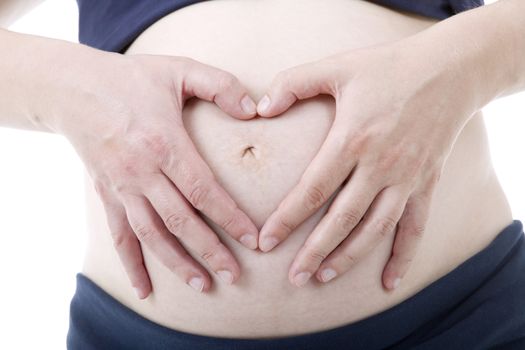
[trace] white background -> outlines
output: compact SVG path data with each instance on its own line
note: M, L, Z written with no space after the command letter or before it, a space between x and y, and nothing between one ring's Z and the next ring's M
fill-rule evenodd
M0 280L0 349L64 349L68 323L68 308L75 286L75 275L81 268L86 235L83 196L82 165L68 141L60 136L43 133L0 128ZM514 218L525 220L525 168L523 154L525 150L525 93L495 101L485 108L485 117L489 134L492 154L495 167L512 207ZM12 26L12 30L73 41L77 41L77 10L75 0L49 0Z

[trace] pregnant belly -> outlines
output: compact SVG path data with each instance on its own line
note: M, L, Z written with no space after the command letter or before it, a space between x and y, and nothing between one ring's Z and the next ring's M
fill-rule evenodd
M455 267L488 244L512 219L511 212L492 168L482 116L479 112L467 124L457 140L435 192L427 227L419 252L399 288L391 293L384 290L381 283L381 272L390 254L393 239L386 239L351 271L325 285L312 280L301 289L291 285L287 278L289 266L298 250L328 207L329 202L304 223L285 242L267 254L247 250L210 223L222 240L233 252L241 265L241 277L235 285L227 286L212 274L214 288L208 293L198 294L157 262L148 250L144 249L145 261L153 282L154 293L144 301L136 299L112 245L103 210L90 181L86 176L89 234L89 243L83 272L114 297L143 316L170 328L198 334L232 337L274 337L318 331L350 323L382 311L406 299ZM128 50L128 54L144 53L187 56L232 72L245 84L254 98L260 98L277 72L288 67L354 48L400 39L433 25L432 20L400 13L365 2L348 0L254 1L217 0L190 6L164 17L145 31ZM296 183L324 140L334 118L334 100L325 96L298 103L279 118L241 121L228 117L214 105L203 101L191 100L184 111L184 123L192 139L222 185L259 227Z

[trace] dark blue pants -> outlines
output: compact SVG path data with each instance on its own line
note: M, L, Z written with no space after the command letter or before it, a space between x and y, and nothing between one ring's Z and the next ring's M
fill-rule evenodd
M120 303L83 275L77 274L77 290L71 302L69 331L67 339L68 349L113 349L234 350L274 350L315 349L344 350L405 349L473 350L478 349L525 349L525 238L521 221L515 219L484 249L412 297L387 310L357 322L329 330L302 335L270 339L237 339L200 336L166 328L144 318Z

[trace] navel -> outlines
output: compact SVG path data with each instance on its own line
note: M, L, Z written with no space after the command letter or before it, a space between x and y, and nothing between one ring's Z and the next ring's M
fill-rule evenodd
M245 147L244 148L242 152L242 158L252 157L253 158L258 158L258 150L253 146L250 145Z

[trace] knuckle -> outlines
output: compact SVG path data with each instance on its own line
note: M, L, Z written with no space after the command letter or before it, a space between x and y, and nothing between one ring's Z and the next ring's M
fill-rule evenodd
M93 185L96 192L103 200L106 198L106 194L104 186L101 180L97 179L93 181Z
M361 216L358 210L354 208L350 208L350 209L336 213L334 216L334 219L336 226L347 234L351 230L360 222Z
M114 183L113 185L108 179L108 181L104 181L101 179L95 179L93 183L93 186L102 203L106 206L113 206L114 197L116 193L112 191L114 187Z
M139 163L136 158L137 157L131 156L126 156L122 161L121 166L122 174L128 178L137 177L140 171L140 169Z
M306 253L306 257L308 261L316 263L320 263L319 264L325 260L328 254L327 254L324 252L317 249L311 249Z
M397 223L393 218L389 217L384 217L377 219L374 226L375 230L382 236L386 236L390 234L395 228Z
M195 209L201 210L205 208L209 199L210 191L209 187L206 185L204 183L201 179L197 179L192 182L191 189L188 196L188 199Z
M295 225L291 222L281 216L277 216L279 217L277 218L279 227L285 231L286 233L290 233L295 229Z
M186 227L189 220L189 216L187 214L179 212L177 212L168 216L165 220L165 224L168 230L176 236L178 237L182 237L183 236L184 228Z
M234 215L230 215L220 223L221 228L228 232L231 227L236 223L236 219Z
M221 243L217 242L216 243L208 247L199 254L201 258L208 262L212 262L211 261L214 257L218 256L221 248Z
M342 154L355 156L358 157L366 153L367 148L370 142L371 136L369 132L364 128L360 128L344 134L340 139L341 141L340 149Z
M139 225L134 228L134 231L137 237L140 241L145 242L149 241L155 234L155 230L148 226L143 225Z
M126 235L122 233L124 232L118 231L111 231L111 235L113 242L113 247L118 250L121 248L122 248L126 241Z
M144 149L155 154L163 154L165 150L168 143L165 136L160 134L151 132L152 133L147 134L140 139L140 145L141 149Z
M319 208L326 200L326 196L324 190L320 185L314 184L315 185L308 186L304 188L304 195L305 195L303 203L304 203L306 209L310 210L314 210Z
M397 163L402 159L403 155L402 151L398 148L394 148L385 153L378 159L377 163L377 167L376 171L381 172L387 172L394 168Z
M193 59L187 56L174 56L176 57L172 57L173 63L177 64L186 65L193 64L197 62Z
M122 173L130 177L136 176L142 172L144 172L145 159L149 160L152 159L156 160L161 158L166 152L168 142L165 136L152 131L144 131L142 134L129 143L128 147L120 157L118 170Z
M219 71L218 81L219 91L229 91L236 87L239 83L238 79L233 75L229 73L221 71L220 73Z
M425 227L420 225L413 225L415 226L408 227L404 229L409 235L415 238L422 238L423 235L425 231Z
M357 262L357 258L349 252L343 252L341 255L341 257L346 267L351 266L352 266Z
M283 90L287 89L290 85L292 77L292 73L291 69L286 69L288 70L281 71L277 74L274 80L274 87L278 90Z
M216 254L213 251L209 250L204 250L200 255L201 258L207 261L208 261Z
M198 65L197 61L189 57L183 56L174 56L176 57L171 57L171 62L176 70L176 72L180 74L182 73L183 74Z
M179 154L183 154L183 151L179 152L179 148L176 144L172 143L166 143L157 155L158 158L159 168L164 170L173 169L178 169L181 163L181 162L178 156Z
M436 169L432 171L429 177L429 183L430 187L434 187L439 181L441 177L442 173L442 170L440 169Z
M425 149L424 146L414 143L408 143L404 142L400 147L402 147L398 151L398 157L406 160L410 167L414 171L418 170L425 166L425 164L429 156L428 154L428 150Z
M116 194L121 195L131 192L131 189L128 183L123 181L118 181L120 182L117 182L112 185L112 189Z

